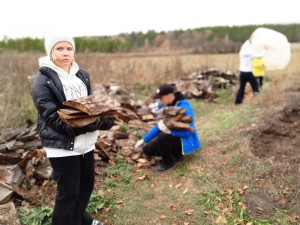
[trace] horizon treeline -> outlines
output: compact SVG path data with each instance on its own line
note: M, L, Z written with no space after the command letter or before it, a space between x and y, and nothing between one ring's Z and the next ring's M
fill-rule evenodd
M143 53L152 52L173 52L196 53L231 53L238 52L242 43L249 38L256 28L263 27L275 30L284 34L291 43L300 42L300 24L264 24L262 25L232 26L223 26L207 27L183 30L177 30L165 32L164 31L158 32L151 30L145 33L141 32L124 33L114 36L75 37L76 49L77 52L120 53L124 53L139 52ZM45 52L43 39L25 37L27 38L13 39L4 38L4 40L0 41L0 50L9 50L23 52L33 51L34 52Z

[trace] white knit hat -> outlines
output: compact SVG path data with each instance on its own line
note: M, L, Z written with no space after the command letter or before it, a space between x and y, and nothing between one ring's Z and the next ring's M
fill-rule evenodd
M48 56L50 56L52 48L59 42L65 41L70 43L72 46L75 53L75 46L74 39L72 37L68 36L53 36L51 37L46 37L45 40L45 49Z

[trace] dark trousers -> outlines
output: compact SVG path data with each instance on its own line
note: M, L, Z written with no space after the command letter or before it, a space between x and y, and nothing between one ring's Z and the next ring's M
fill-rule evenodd
M245 88L248 81L249 82L251 86L254 93L258 93L259 91L258 85L257 81L252 73L253 72L240 72L240 86L236 97L235 104L241 104L243 101L244 96L245 92Z
M53 168L53 178L57 183L57 192L53 214L52 221L52 225L91 225L93 221L92 217L86 212L86 208L93 190L94 184L94 156L93 151L87 153L82 156L75 156L52 158L49 159Z
M166 164L170 164L174 163L174 158L178 158L182 157L182 154L181 141L179 137L175 137L171 135L161 132L158 136L148 143L143 147L143 151L146 155L151 156L161 156L162 158L162 162Z
M263 84L263 81L264 77L262 76L258 76L260 77L256 77L257 82L259 86L259 88L262 88Z

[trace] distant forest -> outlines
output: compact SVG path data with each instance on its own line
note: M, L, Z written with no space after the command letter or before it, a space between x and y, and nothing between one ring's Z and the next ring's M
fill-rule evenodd
M300 42L300 24L265 24L261 25L233 26L223 26L207 27L183 30L177 30L165 32L164 31L158 32L151 30L145 33L140 32L124 33L114 36L75 37L76 47L76 52L121 53L175 53L231 53L238 52L243 42L248 39L255 29L259 27L263 27L272 29L282 33L288 38L289 42ZM0 50L10 50L22 52L32 51L35 52L44 52L44 48L43 39L31 38L28 37L20 39L12 39L4 38L4 40L0 42Z

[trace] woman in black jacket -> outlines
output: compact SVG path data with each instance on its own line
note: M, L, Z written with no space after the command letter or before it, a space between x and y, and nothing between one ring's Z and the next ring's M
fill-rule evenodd
M57 110L65 107L63 102L72 99L83 97L91 94L91 88L89 76L86 72L80 69L78 65L74 60L75 46L73 38L66 36L57 36L45 40L45 45L47 56L39 59L39 63L40 69L35 78L32 88L32 97L39 114L38 121L38 126L42 144L51 163L53 170L53 178L57 183L57 192L52 221L52 225L99 225L103 224L101 221L93 220L86 210L94 185L94 156L93 152L99 133L99 129L106 130L110 129L114 123L113 118L109 117L104 118L84 127L78 128L74 128L68 125L61 120L58 115Z

